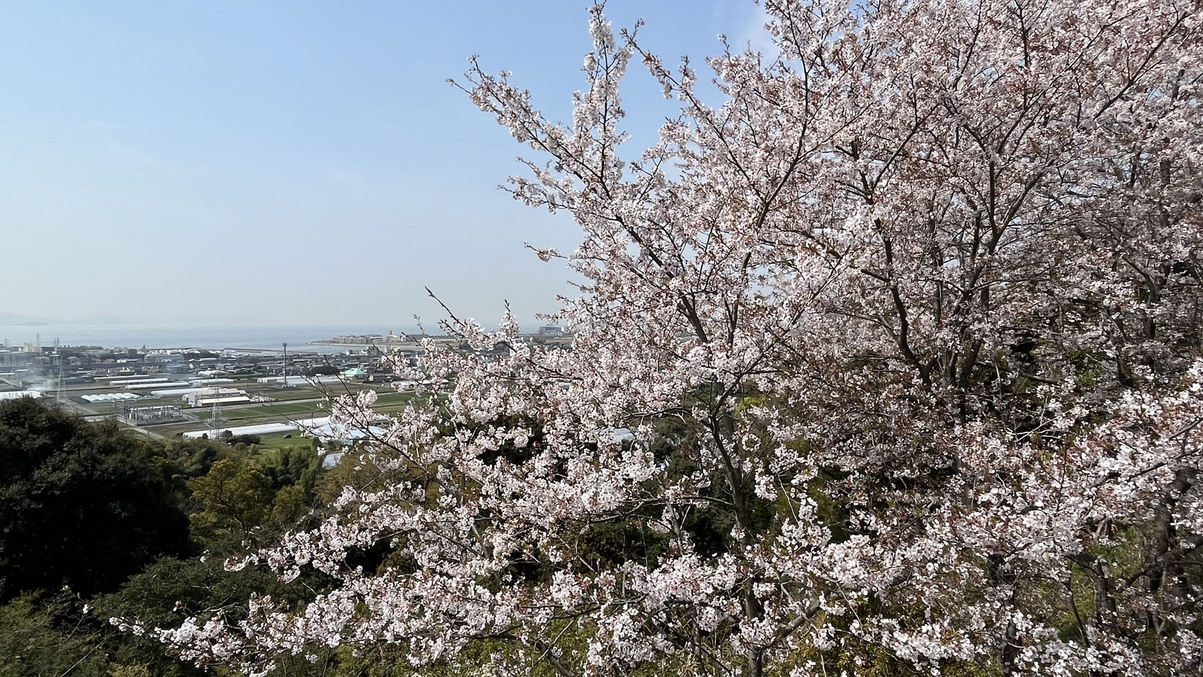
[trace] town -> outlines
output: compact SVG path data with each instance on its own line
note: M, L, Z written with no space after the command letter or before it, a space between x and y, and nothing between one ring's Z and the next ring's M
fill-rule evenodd
M252 437L266 449L291 443L296 437L305 436L326 443L348 443L364 434L329 423L328 401L340 395L353 395L367 389L379 391L376 409L382 415L402 409L420 391L438 392L449 384L427 380L400 380L391 365L401 361L415 367L423 350L423 339L459 350L470 350L459 338L448 336L414 337L393 335L347 335L313 343L342 348L339 352L319 351L310 347L281 345L279 350L172 348L168 349L24 344L19 346L0 346L0 400L21 397L45 398L90 421L112 419L151 438ZM538 341L567 346L572 338L557 327L543 327L519 340ZM506 348L499 346L491 352L502 355Z

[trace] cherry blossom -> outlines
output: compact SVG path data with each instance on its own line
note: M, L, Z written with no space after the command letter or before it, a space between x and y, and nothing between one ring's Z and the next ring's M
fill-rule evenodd
M563 675L624 674L642 668L693 674L850 674L899 666L931 674L1197 674L1203 667L1203 489L1203 227L1200 5L1196 0L893 0L864 4L822 0L764 0L776 55L731 47L706 61L722 100L705 101L693 63L673 67L591 9L592 44L570 126L550 122L506 73L492 74L474 60L463 84L472 101L536 154L508 187L517 200L573 215L583 239L571 255L535 248L541 259L564 258L584 282L552 318L574 334L571 351L523 341L508 313L497 332L453 317L447 324L473 351L428 344L417 376L452 386L380 424L368 398L338 401L334 413L348 423L383 427L360 461L386 481L346 490L323 525L229 564L269 567L288 580L309 567L333 577L334 587L299 608L256 597L237 622L216 612L154 634L190 659L269 671L274 656L320 646L397 644L414 666L461 661L467 649L488 645L490 663L463 668L522 674L541 664ZM640 62L681 107L650 149L628 152L619 81ZM370 571L354 564L356 554L384 543L390 555Z

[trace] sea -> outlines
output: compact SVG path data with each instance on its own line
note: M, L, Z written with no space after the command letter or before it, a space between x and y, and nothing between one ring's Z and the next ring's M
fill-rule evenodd
M325 340L342 335L383 335L391 331L396 334L415 332L417 327L376 325L300 326L237 326L170 324L25 324L21 325L0 325L0 345L19 346L27 343L44 346L54 346L56 341L62 346L97 346L107 348L145 348L150 349L193 348L215 350L281 351L287 342L289 351L334 354L358 348L354 346L314 345L313 341Z

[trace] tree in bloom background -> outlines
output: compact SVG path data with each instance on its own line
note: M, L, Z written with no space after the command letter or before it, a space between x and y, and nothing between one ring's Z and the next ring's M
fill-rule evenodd
M289 603L264 595L237 612L203 612L177 628L144 628L191 659L265 672L279 655L305 655L317 647L377 648L388 644L413 669L488 674L1052 674L1196 674L1203 666L1203 490L1199 486L1203 446L1203 226L1200 7L1198 1L920 0L869 3L765 0L776 54L727 49L700 68L665 64L629 31L614 32L597 6L589 14L593 39L571 125L553 124L509 78L473 64L463 83L472 100L536 153L510 187L516 199L573 215L584 239L572 254L537 249L541 259L565 259L583 282L554 318L574 333L571 351L521 341L508 315L496 333L453 318L447 323L474 351L427 346L421 377L454 384L378 427L330 515L320 525L228 563L327 581L320 594ZM646 67L681 108L650 149L628 152L618 85L630 67ZM348 422L378 426L370 396L338 401L335 412ZM713 72L721 105L701 100L698 69Z

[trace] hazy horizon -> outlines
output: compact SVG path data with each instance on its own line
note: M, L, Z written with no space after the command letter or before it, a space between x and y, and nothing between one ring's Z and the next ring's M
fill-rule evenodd
M364 3L353 5L296 4L279 1L260 3L32 3L12 8L0 30L0 84L7 94L0 106L0 194L6 226L0 257L0 313L68 322L106 316L138 321L270 326L409 323L415 314L431 325L444 315L424 288L428 287L460 315L494 325L507 299L524 324L557 307L555 297L572 291L563 263L541 263L523 243L574 250L578 233L568 217L525 207L495 188L519 169L514 156L535 157L445 80L460 76L474 52L489 71L510 70L552 119L571 120L571 93L583 86L579 68L590 45L585 2ZM612 0L606 10L617 29L643 16L642 41L670 64L686 53L704 74L703 57L720 51L717 33L726 32L736 46L754 38L762 20L755 4L739 0L641 2ZM633 65L626 94L634 154L655 141L656 124L675 109L640 65Z
M378 322L323 323L303 322L262 322L258 321L230 322L203 318L140 316L122 316L106 315L71 317L49 317L7 313L0 313L0 328L11 327L27 327L31 328L68 326L73 327L93 326L99 327L238 327L288 328L321 326L330 327L352 327L360 325L368 327L381 327L387 324ZM393 324L407 331L415 327L417 322L411 317L398 319ZM431 325L440 318L432 318ZM530 320L537 321L537 317ZM481 324L493 324L487 322Z

